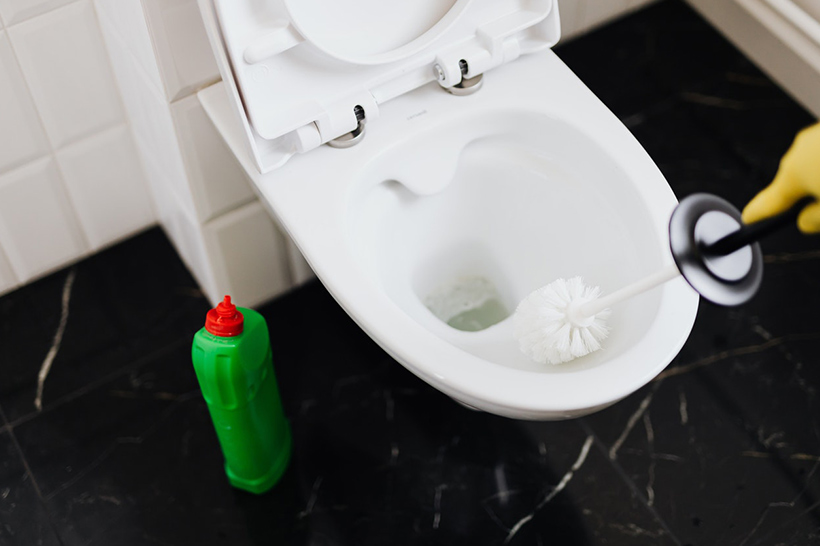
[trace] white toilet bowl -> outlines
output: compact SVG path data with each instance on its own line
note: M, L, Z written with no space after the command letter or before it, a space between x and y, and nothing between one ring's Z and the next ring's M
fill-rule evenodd
M666 230L676 199L657 167L626 128L549 49L494 69L485 76L483 88L471 96L453 96L431 83L381 105L378 123L369 124L362 142L346 150L323 146L295 157L263 175L247 149L247 138L221 85L199 92L203 105L245 168L264 202L297 244L319 278L348 314L390 355L428 383L466 405L504 416L528 419L560 419L580 416L610 405L648 383L673 359L689 335L697 309L698 295L680 279L616 307L609 322L613 331L602 350L562 366L531 363L519 350L508 318L478 331L462 331L446 324L447 295L490 286L508 314L529 292L557 278L579 275L608 292L670 264Z

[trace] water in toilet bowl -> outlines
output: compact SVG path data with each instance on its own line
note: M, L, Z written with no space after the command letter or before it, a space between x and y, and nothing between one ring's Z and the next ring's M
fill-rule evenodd
M448 325L458 330L471 332L483 330L507 318L510 313L502 302L502 298L491 281L484 277L475 275L457 277L450 282L440 285L424 299L425 306L437 317Z

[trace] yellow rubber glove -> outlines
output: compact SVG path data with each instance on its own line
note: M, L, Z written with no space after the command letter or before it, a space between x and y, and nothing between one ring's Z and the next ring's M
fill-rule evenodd
M791 147L783 157L773 182L750 201L743 211L742 216L744 223L750 223L770 217L786 210L803 197L814 196L818 201L804 208L797 221L799 229L805 233L820 233L820 122L798 133Z

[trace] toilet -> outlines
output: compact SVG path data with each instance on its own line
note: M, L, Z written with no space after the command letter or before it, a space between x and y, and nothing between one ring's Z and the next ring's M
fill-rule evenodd
M607 293L673 263L668 248L668 220L677 200L660 171L632 135L550 49L559 39L559 15L556 0L415 0L411 3L364 0L199 0L224 81L198 92L205 110L246 171L262 201L297 245L327 290L366 333L397 361L429 384L468 407L518 419L547 420L578 417L603 408L631 394L657 376L677 354L688 337L697 312L698 295L680 278L612 309L611 334L600 351L563 365L536 364L521 353L512 334L511 315L519 301L533 290L561 277L581 276Z

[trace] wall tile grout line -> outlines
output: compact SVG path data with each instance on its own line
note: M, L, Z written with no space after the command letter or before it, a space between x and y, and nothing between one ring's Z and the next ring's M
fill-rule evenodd
M119 122L113 122L90 133L84 134L71 138L61 145L57 146L52 142L49 136L40 111L35 102L35 110L40 127L46 137L50 152L27 160L22 163L15 164L10 168L0 171L0 176L12 173L33 163L41 160L50 155L57 161L57 153L65 149L91 139L101 134L114 129L122 125L124 125L131 129L129 121L125 115ZM29 97L33 97L31 90L31 86L22 69L14 43L7 29L0 29L6 31L7 37L9 41L16 65L21 75ZM125 108L120 97L120 104L124 112ZM106 52L106 55L109 60L108 64L110 69L110 58Z
M618 462L609 457L609 450L601 439L584 418L578 418L577 423L586 434L594 438L594 445L602 454L622 480L650 513L668 536L669 536L676 546L681 546L681 542L654 506L650 505L647 497L628 475Z
M114 128L118 124L112 124L91 133L75 137L59 146L53 142L53 136L49 134L40 107L34 99L30 82L23 68L18 52L11 34L7 30L7 37L27 91L34 104L37 117L50 148L50 153L25 163L22 167L50 155L59 175L61 187L69 204L76 221L78 229L86 249L78 258L83 258L93 253L89 238L77 215L78 210L71 196L62 166L57 156L57 152L70 146ZM75 0L64 5L48 11L48 13L71 6L81 0ZM117 88L119 103L124 116L124 108L121 93ZM95 21L99 28L99 22L96 16L96 9L92 2L91 6L95 16ZM106 49L106 56L110 70L110 59ZM41 16L46 14L38 14ZM33 17L25 20L33 19Z
M96 1L92 3L97 24L100 29L105 47L105 53L109 68L113 77L115 86L119 96L119 102L123 112L124 122L129 132L133 145L137 148L137 143L136 132L133 125L130 112L124 99L120 79L117 77L111 52L111 47L107 38L104 29L106 25L110 28L114 26L104 14L101 14ZM148 187L148 172L141 153L137 149L137 154L142 175L147 191L151 193ZM159 223L160 216L158 207L153 197L149 197L149 203L154 217L155 225ZM132 59L136 64L138 70L142 70L140 63L136 59ZM131 54L130 50L126 51Z
M58 10L62 9L71 5L77 3L82 0L71 0L63 4L57 5L48 9L44 11L35 13L13 23L5 24L5 28L7 29L26 22L31 20L51 13Z
M65 179L64 175L56 154L57 150L52 137L47 129L40 106L35 99L30 81L23 68L15 41L9 29L16 26L19 22L5 28L6 36L10 46L12 54L26 91L34 106L36 116L49 148L49 153L27 162L8 172L28 165L35 161L40 161L49 156L56 167L59 178L59 185L70 205L70 210L85 248L82 252L71 261L77 261L88 256L91 248L90 241L77 216L77 209L72 200ZM38 16L44 15L77 3L80 0L75 0L66 4L25 19L21 22L29 21ZM33 279L27 278L19 272L15 272L19 285L27 284ZM0 173L1 176L9 173Z
M7 417L0 406L0 416L6 424L3 429L7 431L27 475L30 479L38 499L45 512L51 530L54 534L58 542L62 546L65 544L58 531L58 528L52 515L47 505L44 497L21 446L18 441L14 432L12 425L8 423Z
M24 161L24 162L15 164L11 167L5 170L0 171L0 177L13 173L45 158L51 156L57 163L57 154L66 149L100 136L101 134L112 131L123 126L130 128L130 124L126 117L117 122L113 122L92 132L73 137L60 146L55 146L49 141L49 152Z
M32 101L39 125L41 130L45 136L52 155L54 155L55 147L49 135L41 112L35 101L31 89L31 85L24 72L15 43L9 30L12 27L5 27L6 37L10 45L16 66L29 97ZM43 156L36 159L41 159ZM24 163L27 164L32 161Z
M111 56L111 52L103 32L103 18L98 9L97 2L92 2L92 7L97 25L100 30L103 41L105 45L105 55L108 67L111 73L117 91L119 102L123 115L123 122L127 128L134 146L136 147L136 135L123 96L122 90L114 69L114 63ZM140 153L137 151L143 182L146 186L146 191L151 192L147 187L147 172ZM159 213L157 205L152 197L148 199L152 213L154 217L154 222L157 223L159 219ZM100 134L101 131L94 134Z
M122 92L120 89L116 78L109 48L104 47L105 53L106 63L114 81L114 83L118 93L118 101L124 118L127 123L128 120L127 111ZM102 19L99 13L96 2L91 1L91 7L94 15L94 19L97 27L100 31L103 42L104 45L106 44L104 35L102 36Z
M191 89L188 93L178 95L170 98L170 99L166 97L166 100L169 107L183 100L195 95L200 91L218 83L222 81L221 75L216 77L202 83L196 87Z

